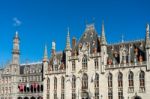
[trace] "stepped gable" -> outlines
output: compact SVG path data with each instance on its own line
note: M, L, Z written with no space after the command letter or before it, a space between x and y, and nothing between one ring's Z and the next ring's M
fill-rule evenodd
M120 63L120 55L121 51L122 51L124 50L126 55L127 61L128 64L128 59L130 54L130 59L131 63L134 62L135 56L139 62L141 55L144 62L145 60L146 62L146 56L145 45L145 41L143 40L140 41L138 41L124 42L116 44L108 45L107 47L108 59L112 59L110 60L115 61L116 64Z
M91 53L95 52L93 51L96 50L96 52L100 52L100 43L99 45L100 41L100 38L98 37L98 33L96 32L94 24L89 24L91 25L87 25L85 31L79 40L79 41L75 48L77 51L81 50L84 46L85 48L83 49L87 50L90 49L90 53Z

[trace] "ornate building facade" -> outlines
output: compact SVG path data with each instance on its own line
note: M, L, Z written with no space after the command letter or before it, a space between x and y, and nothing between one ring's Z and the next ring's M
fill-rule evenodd
M13 44L12 59L11 63L6 66L5 67L5 68L0 69L0 99L43 99L43 71L42 62L33 63L21 64L20 63L20 52L19 45L20 41L18 36L18 32L16 32L16 34L13 40Z
M55 42L52 42L51 56L49 59L47 56L47 50L45 46L45 49L43 61L43 66L44 72L43 70L44 80L43 82L44 86L44 90L43 95L44 99L149 99L150 95L150 49L149 28L149 24L147 24L146 29L146 33L145 40L140 40L128 42L123 42L116 44L108 44L106 40L104 28L104 24L102 24L101 35L100 37L95 29L94 24L87 25L85 31L77 43L76 38L72 38L72 45L71 47L70 36L69 30L66 39L66 47L64 51L57 53L55 45L56 46Z

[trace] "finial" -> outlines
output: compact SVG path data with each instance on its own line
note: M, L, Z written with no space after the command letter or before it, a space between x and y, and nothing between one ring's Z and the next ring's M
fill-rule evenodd
M107 44L105 35L104 26L104 21L102 21L102 28L101 39L101 43L102 45L106 45Z
M146 27L146 41L149 42L149 24L147 24Z
M147 24L146 28L146 32L149 32L149 24Z
M47 59L48 55L47 57L47 45L45 45L44 55L45 56L43 57Z
M52 42L52 50L55 50L56 48L56 44L53 40Z
M69 28L68 26L68 31L66 41L66 50L70 50L71 49L70 44L70 33Z
M15 37L18 38L18 31L16 31Z

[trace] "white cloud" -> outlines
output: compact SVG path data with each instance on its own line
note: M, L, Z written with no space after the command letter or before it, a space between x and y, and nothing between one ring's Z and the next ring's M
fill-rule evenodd
M16 27L21 25L23 23L16 17L13 18L14 24L12 25L16 26Z

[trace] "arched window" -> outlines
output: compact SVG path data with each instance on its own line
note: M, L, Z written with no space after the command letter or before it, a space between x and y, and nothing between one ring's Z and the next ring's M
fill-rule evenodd
M62 75L61 82L61 89L64 90L65 86L65 79Z
M95 60L94 58L95 69L99 69L98 58L96 58Z
M130 71L128 76L129 88L129 92L133 92L134 90L134 75L132 71Z
M47 93L50 89L50 79L48 77L47 82L47 91L48 89Z
M141 71L139 75L140 88L140 91L145 91L145 75L144 71Z
M85 54L84 57L82 59L82 69L87 69L87 56Z
M43 92L43 85L39 86L41 87L41 92Z
M83 74L82 81L82 89L88 89L88 78L87 74Z
M95 88L98 88L99 86L99 74L96 73L95 76L95 83L94 81Z
M95 91L95 99L99 99L99 74L98 75L96 72L94 81Z
M74 74L72 77L72 89L75 89L76 87L76 78Z
M57 79L58 78L54 77L54 90L57 90Z
M110 72L108 75L108 99L113 99L113 82L112 84L113 80L113 76Z
M108 88L112 88L112 78L113 78L111 73L109 73L108 78Z
M123 85L123 76L121 72L119 72L118 77L118 87L120 88L121 87L122 89Z
M72 99L76 99L76 94L75 90L76 86L76 76L74 74L72 77Z
M57 79L58 78L54 77L54 99L57 99Z
M75 60L72 60L72 71L75 71L76 67L76 65Z
M123 97L123 74L120 72L119 71L118 78L118 99L122 99Z

